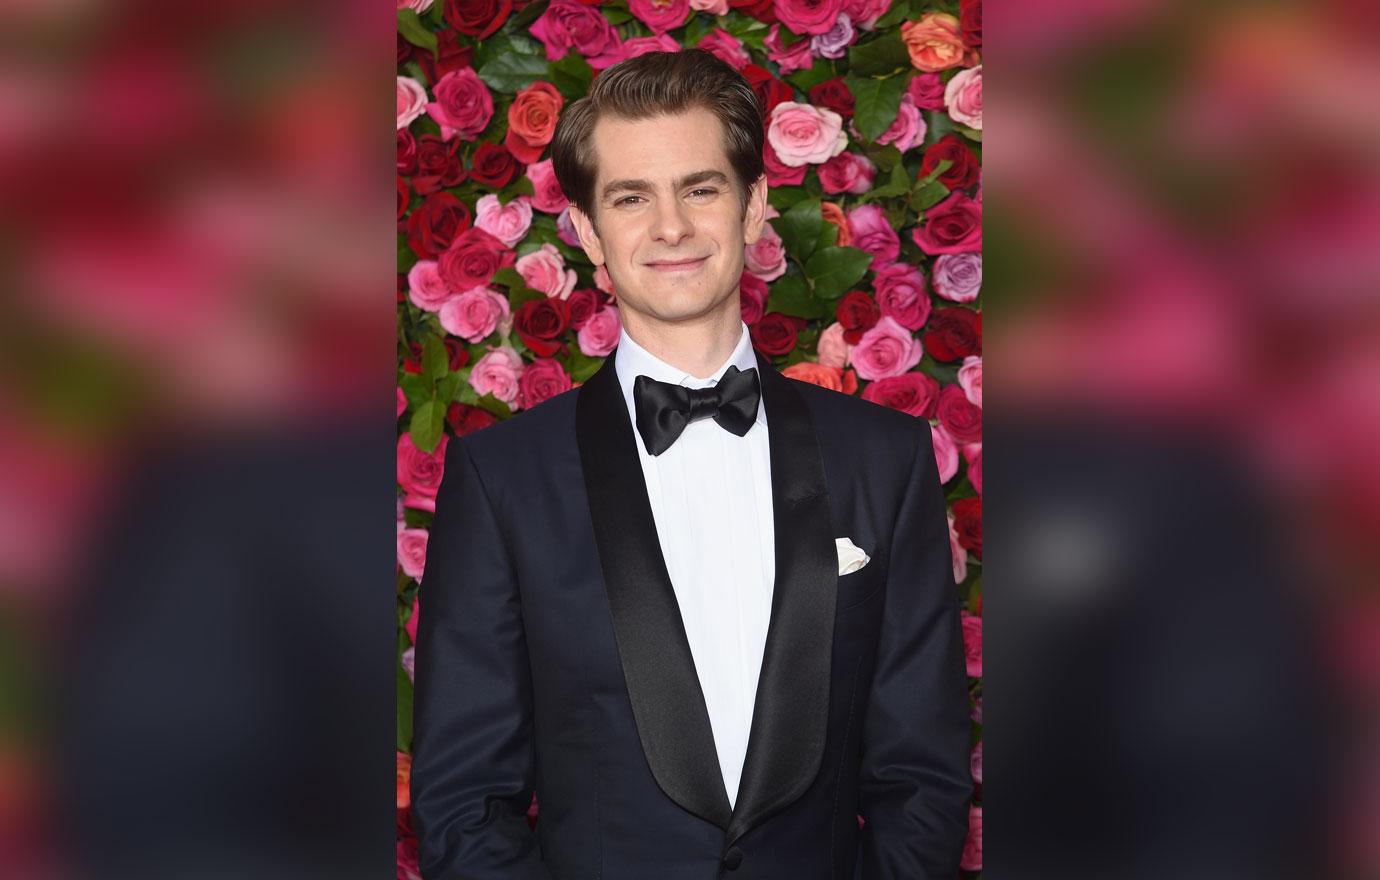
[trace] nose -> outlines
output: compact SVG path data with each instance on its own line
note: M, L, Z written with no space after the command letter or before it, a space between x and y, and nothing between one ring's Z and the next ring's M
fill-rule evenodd
M658 200L653 219L652 237L658 241L672 247L676 246L684 238L693 234L693 227L679 199L674 198L669 200Z

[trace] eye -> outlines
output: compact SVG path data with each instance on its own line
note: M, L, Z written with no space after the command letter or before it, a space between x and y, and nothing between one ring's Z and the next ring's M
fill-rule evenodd
M614 206L620 206L628 202L632 199L638 199L642 197L636 196L628 196L623 198L616 201Z
M716 190L709 188L699 188L691 192L692 195L699 193L706 193L711 195L716 194Z

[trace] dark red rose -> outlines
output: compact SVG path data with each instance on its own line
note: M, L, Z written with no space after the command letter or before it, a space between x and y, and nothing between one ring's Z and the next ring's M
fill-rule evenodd
M926 254L935 255L980 251L982 239L982 205L960 192L954 192L939 203L925 211L923 224L915 228L912 233L913 240Z
M452 243L438 258L438 273L452 290L466 291L488 283L498 269L513 265L517 259L515 253L487 231L473 227L457 235Z
M417 53L419 62L429 83L433 86L443 77L454 70L472 66L474 46L461 44L459 32L448 28L437 34L438 40L437 56L434 58L428 50Z
M855 107L855 100L843 79L836 77L819 83L809 90L809 103L814 106L826 108L838 113L846 119L853 116Z
M941 161L946 159L952 162L949 168L938 176L937 180L950 190L967 189L978 181L979 166L972 152L958 135L950 133L941 138L926 150L917 176L922 178L930 174Z
M406 181L403 177L397 176L397 219L401 221L406 213L410 198L409 188Z
M500 28L514 8L511 0L446 0L444 15L445 19L455 30L481 40L488 37Z
M804 319L775 312L769 312L760 320L749 328L752 341L755 347L764 354L771 356L786 355L795 348L800 330L804 329L806 323Z
M417 159L417 142L408 128L397 129L397 147L396 151L397 169L397 174L408 177L416 173L418 168Z
M397 303L401 304L407 301L408 282L406 273L397 273Z
M730 8L757 20L770 24L778 21L774 8L775 0L729 0L728 4Z
M470 179L476 182L495 189L499 189L507 185L516 171L516 160L505 146L486 141L479 144L474 154L469 174Z
M404 372L412 374L420 374L422 371L422 363L423 349L421 344L413 342L410 346L410 355L404 358L403 365Z
M982 502L980 497L961 498L953 502L954 526L959 545L966 549L980 560L982 556Z
M961 386L955 384L944 386L940 392L935 411L935 415L940 423L955 441L963 444L980 442L982 438L981 426L982 420L982 410L969 401Z
M397 36L397 55L396 62L399 67L404 64L412 57L415 47L405 39L400 32Z
M938 381L922 372L909 372L896 376L883 378L870 383L862 394L862 398L906 413L913 416L929 419L933 416L940 389Z
M462 138L453 138L447 141L436 135L423 134L417 148L418 171L411 183L419 194L427 195L445 188L456 186L465 178L465 172L460 154Z
M450 245L456 237L470 228L472 223L472 214L467 205L455 196L446 192L432 193L407 217L407 233L409 246L421 259L434 259ZM464 291L469 288L456 288Z
M948 362L961 360L967 356L981 354L981 315L977 311L961 307L947 307L933 310L927 323L922 339L923 347L935 360Z
M851 291L840 300L836 308L836 318L844 329L844 340L851 345L857 344L865 332L873 327L881 317L880 307L874 298L861 291Z
M963 41L966 45L974 49L980 49L982 44L981 7L980 0L960 0L959 6L960 10L960 25Z
M446 336L444 342L448 355L450 371L455 371L467 365L470 359L469 353L462 340L452 336Z
M741 71L742 76L748 81L757 96L763 110L764 119L769 119L772 110L780 103L793 100L794 93L789 85L778 79L769 71L759 66L750 64Z
M601 291L591 288L580 288L572 291L566 302L569 308L570 322L572 327L577 330L581 329L586 321L596 312L600 309L606 300L605 296Z
M513 326L523 343L538 357L550 357L560 349L561 345L558 339L570 326L570 309L567 302L553 297L544 297L524 302L513 314Z
M454 402L449 405L446 417L447 422L456 436L461 437L475 432L496 423L498 418L487 411L475 406L458 402Z

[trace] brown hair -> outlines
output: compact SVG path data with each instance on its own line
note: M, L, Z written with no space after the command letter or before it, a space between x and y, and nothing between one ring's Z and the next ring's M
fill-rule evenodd
M745 215L749 188L764 172L763 151L765 132L763 111L754 90L734 68L705 49L688 49L676 52L651 52L619 62L598 75L588 93L568 106L561 115L551 143L553 170L565 196L595 222L596 197L594 191L597 169L592 140L596 122L606 114L636 121L664 114L674 114L698 107L712 112L721 122L726 156L740 185L739 199Z

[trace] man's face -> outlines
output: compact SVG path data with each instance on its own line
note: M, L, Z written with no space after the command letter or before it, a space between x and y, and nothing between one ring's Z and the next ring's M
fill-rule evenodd
M597 206L598 235L583 212L572 205L570 213L584 248L595 265L605 265L615 288L620 309L663 324L691 321L736 304L745 246L759 240L765 216L767 184L764 175L752 185L745 218L723 144L721 123L710 111L698 108L683 113L633 121L607 117L598 122L592 137L598 166L594 194Z

